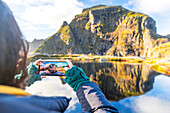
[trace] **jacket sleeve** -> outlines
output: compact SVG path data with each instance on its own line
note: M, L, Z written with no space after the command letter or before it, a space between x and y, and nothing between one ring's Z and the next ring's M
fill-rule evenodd
M70 99L69 99L65 97L46 97L34 96L30 96L18 97L11 95L0 94L1 99L0 102L0 113L63 113L65 111L69 104Z
M69 102L71 99L70 97L70 99L66 97L49 97L33 96L28 96L24 98L19 99L22 101L30 104L31 105L35 105L33 106L39 107L45 109L49 111L64 112L67 108L69 106Z
M97 85L98 84L96 84L92 82L88 82L83 84L77 89L76 93L80 103L83 111L86 112L90 112L94 113L92 112L98 113L102 112L103 113L118 113L118 110L114 107L113 106L106 98L102 91L101 90Z

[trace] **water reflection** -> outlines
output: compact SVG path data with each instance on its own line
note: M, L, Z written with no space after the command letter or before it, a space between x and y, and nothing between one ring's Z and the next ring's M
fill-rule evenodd
M117 62L106 62L102 63L92 62L88 62L84 63L80 62L74 62L74 64L82 68L85 72L90 78L93 82L97 83L105 95L107 99L114 101L116 101L124 98L127 97L135 95L140 95L152 89L153 87L154 77L157 73L150 68L150 66L142 64L135 64L137 65L132 64L128 64Z
M127 98L121 100L117 102L112 102L113 105L117 108L118 108L121 113L170 113L170 96L169 98L170 92L169 88L170 84L170 77L163 75L158 75L160 76L156 76L155 79L153 86L153 89L143 95L139 96L134 96Z
M82 112L82 110L78 100L76 94L71 87L67 84L63 83L63 78L59 77L48 77L50 76L47 77L42 79L42 81L37 81L29 87L26 88L26 92L28 92L33 95L46 96L67 96L65 97L69 98L71 97L72 99L69 104L69 106L67 110L64 112L68 113L72 113L74 111L78 112Z
M73 62L73 64L78 66L82 68L85 72L93 81L97 83L102 90L106 96L117 109L122 113L158 113L168 113L170 110L169 105L170 107L170 92L169 88L170 84L170 77L164 76L165 75L158 76L158 74L151 69L148 65L140 64L128 64L117 62L107 62L103 63L93 62ZM48 96L60 96L73 97L68 108L64 113L75 113L82 112L82 110L75 93L69 85L64 83L63 78L55 77L46 77L42 81L38 81L33 84L25 90L30 93L35 95ZM139 96L132 96L137 95Z

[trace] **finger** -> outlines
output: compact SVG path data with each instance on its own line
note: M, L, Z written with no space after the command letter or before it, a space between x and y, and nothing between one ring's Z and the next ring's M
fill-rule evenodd
M32 64L37 65L39 63L41 63L39 62L43 59L39 59L37 60Z
M64 69L66 72L69 68L68 67L64 67Z
M66 60L70 68L74 66L73 65L71 61L67 59L68 60Z

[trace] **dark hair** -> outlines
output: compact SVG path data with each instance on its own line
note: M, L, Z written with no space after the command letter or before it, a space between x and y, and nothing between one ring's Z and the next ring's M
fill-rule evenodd
M26 78L27 74L26 69L25 71L26 65L26 59L28 50L28 46L27 42L22 39L22 34L15 20L11 11L5 3L0 0L0 84L3 85L7 85L19 87L19 84ZM23 70L24 76L22 76L20 80L16 81L15 82L14 77L16 73L21 71L22 70Z

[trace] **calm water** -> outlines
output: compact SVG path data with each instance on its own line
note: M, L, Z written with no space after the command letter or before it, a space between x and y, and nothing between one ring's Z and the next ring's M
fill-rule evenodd
M140 64L128 64L117 62L105 62L101 63L97 62L73 62L73 64L78 66L82 68L88 77L99 86L105 95L108 100L122 113L170 113L170 89L169 91L170 83L170 77L157 73L153 70L148 65ZM76 112L81 112L82 110L75 93L70 86L64 83L62 77L47 77L41 81L37 81L25 90L33 94L45 96L61 96L72 97L70 105L66 111L66 113L71 112L75 113Z

